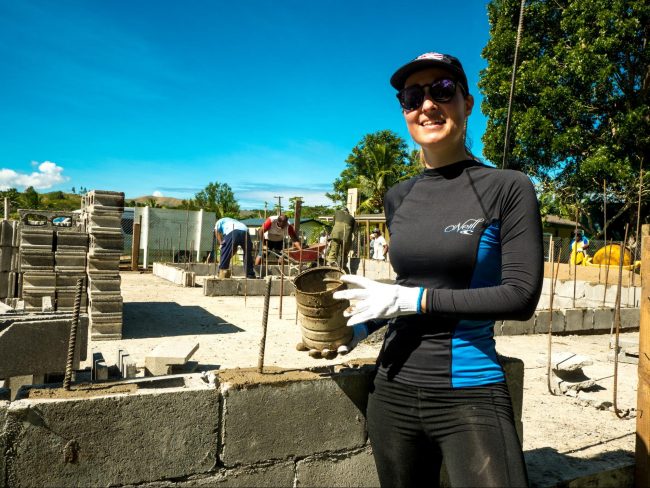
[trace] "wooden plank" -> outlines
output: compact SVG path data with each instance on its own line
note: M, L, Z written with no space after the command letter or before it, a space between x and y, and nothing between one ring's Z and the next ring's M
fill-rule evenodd
M642 285L640 308L639 356L638 369L637 414L636 433L636 452L635 483L636 487L650 487L650 240L649 236L650 225L644 225L643 229L641 273Z

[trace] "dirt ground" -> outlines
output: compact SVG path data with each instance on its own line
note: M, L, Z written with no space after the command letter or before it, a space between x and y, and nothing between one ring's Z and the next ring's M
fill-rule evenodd
M585 375L597 381L591 392L580 392L577 397L550 395L547 389L546 366L548 339L544 335L497 337L497 349L501 354L522 359L525 365L524 404L523 408L524 448L532 484L536 486L553 486L559 482L630 464L634 458L637 367L631 364L619 363L617 402L619 409L631 415L619 420L612 411L614 364L608 361L610 336L598 335L552 337L553 352L565 351L589 356L594 363L584 368ZM204 297L201 288L181 288L151 274L123 272L124 320L123 340L91 343L91 349L101 350L110 365L115 362L118 348L125 348L142 368L146 354L160 343L199 343L200 347L191 359L199 362L201 370L257 366L262 326L263 297ZM318 360L294 349L300 339L294 297L283 297L281 319L279 315L280 297L271 297L264 366L296 369L342 363L355 359L376 357L380 345L361 343L350 355L330 360ZM621 334L623 340L638 340L638 333Z

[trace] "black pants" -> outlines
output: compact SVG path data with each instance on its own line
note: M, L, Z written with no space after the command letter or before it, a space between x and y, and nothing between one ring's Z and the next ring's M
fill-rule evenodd
M238 247L241 247L244 251L245 272L248 278L255 278L252 255L252 243L248 232L244 230L234 230L225 236L221 244L221 254L219 266L219 269L228 269L230 266L230 261L233 254L237 252Z
M428 487L439 486L441 464L444 459L451 487L527 487L528 481L521 445L516 433L511 402L507 386L501 383L479 387L454 389L423 389L393 382L377 376L369 398L367 414L369 436L380 481L382 487Z

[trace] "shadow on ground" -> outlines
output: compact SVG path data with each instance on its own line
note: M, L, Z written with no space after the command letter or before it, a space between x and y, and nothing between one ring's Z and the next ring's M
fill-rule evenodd
M171 336L221 334L236 333L244 330L208 312L200 306L183 306L173 302L129 302L124 304L123 312L124 316L123 339L135 339Z
M571 456L570 453L562 453L552 448L547 447L524 452L531 488L562 487L567 486L630 487L634 486L634 453L622 450L616 450L602 453L590 458L580 458Z

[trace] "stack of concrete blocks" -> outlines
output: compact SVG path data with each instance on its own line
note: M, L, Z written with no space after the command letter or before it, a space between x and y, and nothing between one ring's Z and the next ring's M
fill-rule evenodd
M47 305L55 301L56 277L54 267L54 231L50 228L41 228L24 226L20 233L20 270L22 274L22 295L25 311L31 312L43 310L44 301Z
M2 220L0 223L0 299L13 298L18 296L17 284L18 254L18 240L17 221Z
M83 280L80 312L85 312L87 303L86 282L86 257L88 250L88 237L85 232L62 231L56 231L55 262L56 286L56 311L73 311L78 279Z
M82 202L83 219L89 238L89 246L87 263L89 310L92 340L118 340L122 338L123 315L123 302L120 289L119 262L123 249L123 239L121 227L121 219L124 207L124 193L96 190L87 193Z

